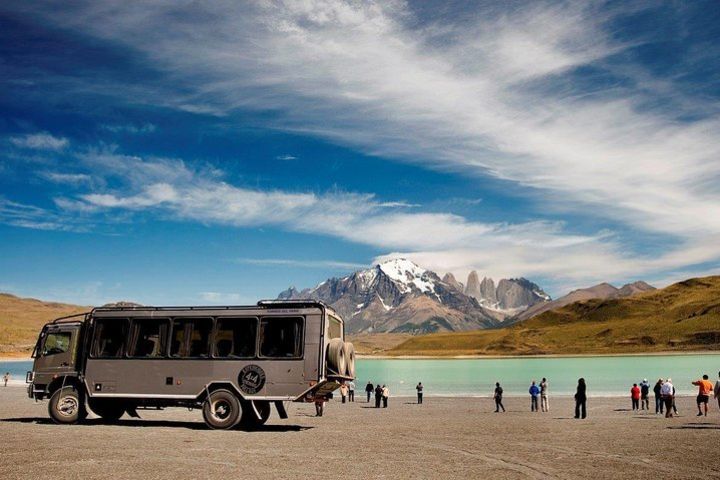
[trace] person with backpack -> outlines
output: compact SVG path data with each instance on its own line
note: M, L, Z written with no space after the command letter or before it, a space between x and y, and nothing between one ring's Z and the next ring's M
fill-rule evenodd
M649 383L647 379L643 379L640 385L641 395L641 410L649 410Z
M662 398L662 394L661 392L663 383L663 379L658 379L653 389L654 394L655 398L655 413L658 414L658 413L663 414L664 402Z

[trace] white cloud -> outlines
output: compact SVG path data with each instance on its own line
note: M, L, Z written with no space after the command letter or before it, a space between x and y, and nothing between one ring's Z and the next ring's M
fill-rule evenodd
M211 304L238 304L243 303L243 297L238 293L229 293L208 291L206 292L202 292L198 295L202 301L207 302Z
M618 41L609 25L622 8L608 10L591 3L534 4L502 13L491 7L468 16L462 24L419 24L404 2L361 2L325 1L173 5L96 2L73 5L44 15L47 21L125 45L143 53L173 86L162 93L132 89L133 100L230 118L234 112L250 109L278 112L273 127L322 137L372 153L473 176L492 176L512 182L519 189L534 187L539 202L552 212L572 211L588 218L608 218L638 230L674 237L677 247L658 255L639 255L615 238L602 235L574 236L551 224L502 225L473 222L457 215L388 211L372 195L261 191L232 186L205 172L196 172L177 160L141 159L105 151L89 152L86 162L128 177L136 188L131 193L93 192L81 197L82 203L93 208L164 209L181 218L234 225L277 225L296 231L317 231L422 258L427 264L457 271L473 267L508 273L578 279L617 277L635 271L636 275L717 260L720 229L720 135L719 114L671 81L623 62L626 45ZM612 86L587 89L567 74L586 66L618 80Z
M48 133L42 132L40 133L28 134L21 136L10 137L9 142L16 147L21 148L35 150L43 150L58 151L62 150L68 146L69 142L66 138L54 136Z
M75 185L88 184L92 182L92 178L90 175L77 173L44 172L43 171L40 175L44 178L53 182L58 183Z
M298 157L292 155L286 154L285 155L281 155L274 157L278 160L289 161L296 160Z
M115 124L101 125L100 129L107 131L115 133L144 134L151 133L155 132L157 128L155 124L149 123L145 123L140 125L132 124Z
M344 271L368 268L366 264L329 260L307 260L285 259L263 258L242 258L234 260L238 263L243 264L263 266L272 266L298 268L303 268L331 270L340 270Z

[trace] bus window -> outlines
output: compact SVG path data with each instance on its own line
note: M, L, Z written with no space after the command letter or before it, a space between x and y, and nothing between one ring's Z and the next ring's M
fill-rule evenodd
M55 333L49 333L46 338L45 341L42 354L45 356L53 355L66 352L70 348L71 334L70 332L57 332Z
M166 343L168 327L168 321L165 319L134 319L132 331L129 346L129 356L143 358L153 358L165 356Z
M173 320L172 338L170 356L183 358L192 357L209 357L209 348L210 334L212 330L212 318L184 318Z
M260 354L263 357L278 358L298 358L302 356L303 329L303 318L297 317L266 317L261 319L260 332Z
M329 314L328 319L329 319L328 336L329 339L338 338L342 338L342 326L341 321L337 318Z
M124 352L124 348L128 330L128 323L127 319L113 319L100 319L96 320L95 324L92 355L94 357L111 358L119 358L123 356Z
M215 356L223 358L233 357L234 358L250 358L255 357L257 329L257 318L218 318L217 323L217 330L215 336Z

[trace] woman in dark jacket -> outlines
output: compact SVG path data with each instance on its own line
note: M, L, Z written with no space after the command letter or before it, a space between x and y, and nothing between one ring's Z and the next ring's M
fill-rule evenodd
M587 400L585 378L579 378L578 383L577 390L575 396L576 403L575 412L575 419L581 418L585 419L587 415L586 410L586 402Z
M381 386L378 384L375 389L375 408L380 408L380 404L382 397L383 390Z

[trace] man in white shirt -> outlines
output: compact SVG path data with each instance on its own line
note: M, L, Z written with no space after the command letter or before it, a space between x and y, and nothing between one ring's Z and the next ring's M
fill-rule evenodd
M661 388L661 395L663 400L665 404L666 412L665 417L668 418L673 417L672 410L673 401L674 393L674 388L670 378L668 378L666 382L664 382Z
M348 399L350 402L354 402L355 385L353 381L351 381L348 383L349 393Z
M389 395L389 388L385 385L383 385L382 390L382 398L383 408L387 408L387 406Z

